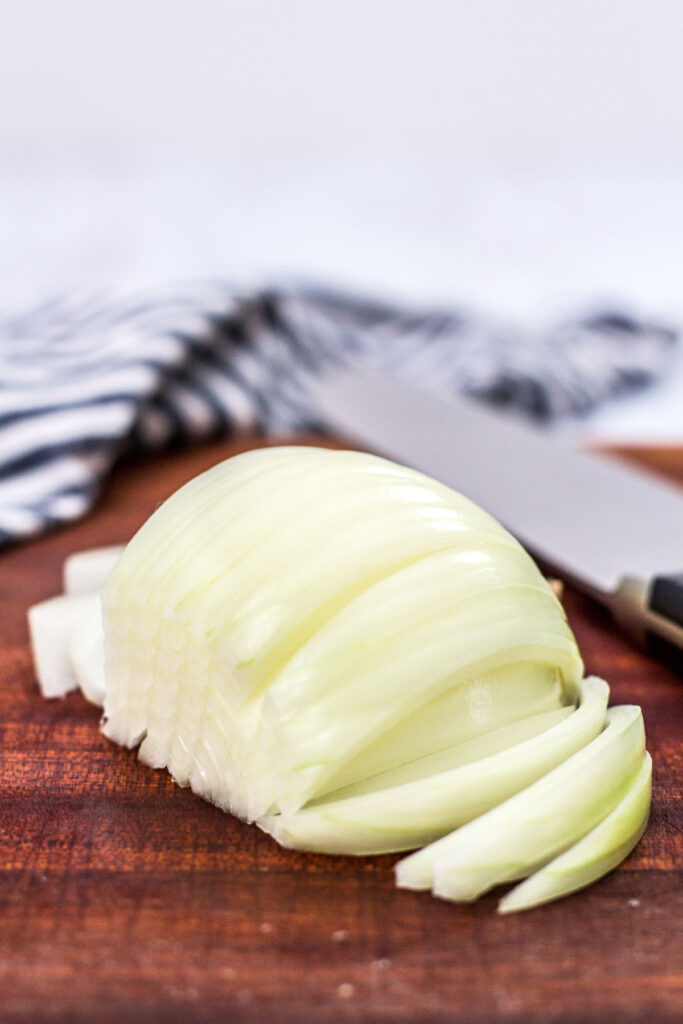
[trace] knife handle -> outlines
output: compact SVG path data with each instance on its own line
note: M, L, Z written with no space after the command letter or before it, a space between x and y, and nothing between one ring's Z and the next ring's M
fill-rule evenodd
M679 626L683 635L683 573L677 575L656 577L653 581L650 593L650 610L669 622ZM683 672L683 640L679 646L673 646L670 640L655 633L650 633L648 637L648 646L652 653L662 658L679 671Z
M644 580L633 577L624 577L607 602L616 620L637 638L642 645L647 647L658 657L664 656L667 661L672 662L679 671L683 671L683 573L666 576L658 576L650 580Z
M658 614L683 627L683 573L671 576L657 576L653 581L650 594L650 609Z

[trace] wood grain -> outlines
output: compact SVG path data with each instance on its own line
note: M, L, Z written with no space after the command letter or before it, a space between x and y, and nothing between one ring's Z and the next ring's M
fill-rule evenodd
M97 712L77 695L46 703L37 692L28 651L25 618L27 606L59 591L62 560L72 550L126 540L160 501L186 479L239 449L262 443L255 439L242 444L224 443L120 468L107 486L100 506L86 521L0 555L0 1022L43 1022L279 1022L417 1022L547 1024L662 1024L683 1018L683 932L681 809L683 690L680 679L630 646L598 609L569 590L565 601L589 669L610 679L614 701L641 703L656 770L652 823L642 843L621 869L585 892L527 914L497 917L494 895L466 908L393 888L392 858L333 858L282 851L267 836L221 812L137 762L134 754L109 744L97 730ZM683 451L629 453L683 481Z

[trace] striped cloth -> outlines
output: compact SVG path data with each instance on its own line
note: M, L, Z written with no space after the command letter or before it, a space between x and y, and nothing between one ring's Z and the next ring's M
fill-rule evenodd
M94 503L105 475L123 453L156 451L189 439L204 439L247 429L286 435L316 426L309 396L311 382L330 366L352 364L402 375L441 392L463 391L494 404L514 407L540 421L587 412L609 397L646 384L658 376L677 338L669 328L611 312L567 321L541 333L522 333L496 323L450 311L409 309L311 288L241 292L221 282L206 282L124 300L92 296L51 301L25 315L0 323L0 546L82 516Z

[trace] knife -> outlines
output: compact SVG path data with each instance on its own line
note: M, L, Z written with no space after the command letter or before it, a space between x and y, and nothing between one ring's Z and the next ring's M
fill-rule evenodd
M679 666L683 652L683 490L644 471L637 471L599 454L581 452L508 414L491 411L468 397L438 397L392 377L344 371L332 374L315 385L314 402L323 424L366 446L428 474L459 491L491 513L552 570L609 608L617 622L657 654L674 655Z

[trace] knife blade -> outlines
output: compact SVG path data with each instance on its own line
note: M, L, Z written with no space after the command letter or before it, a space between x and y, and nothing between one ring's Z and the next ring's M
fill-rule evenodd
M397 379L375 374L344 371L326 377L314 388L314 403L323 423L359 443L424 472L459 491L494 515L531 551L557 573L608 607L618 622L643 642L652 640L681 655L683 648L683 490L645 471L637 471L601 454L580 451L511 415L487 409L471 398L439 397Z

